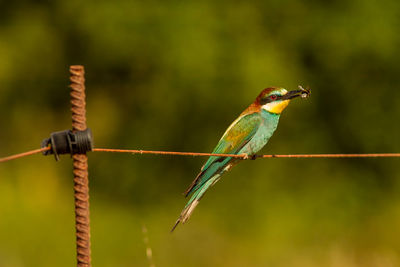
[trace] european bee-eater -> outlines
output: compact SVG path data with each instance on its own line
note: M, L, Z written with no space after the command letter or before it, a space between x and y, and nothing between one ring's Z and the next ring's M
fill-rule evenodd
M225 132L212 153L221 154L243 154L245 159L252 156L265 146L277 127L281 113L287 106L292 98L300 97L309 97L310 91L299 86L299 90L288 91L284 88L272 87L264 89L250 106L242 112L238 118L231 124ZM184 194L186 196L193 194L181 213L179 217L171 231L173 231L180 222L185 223L207 190L219 180L222 174L229 170L241 160L237 158L227 157L210 156L206 162L202 167L200 172Z

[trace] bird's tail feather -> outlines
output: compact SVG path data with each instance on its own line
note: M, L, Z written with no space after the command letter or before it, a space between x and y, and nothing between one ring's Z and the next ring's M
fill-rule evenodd
M208 189L210 187L216 183L219 179L221 175L220 174L216 174L210 179L195 191L188 202L185 207L182 211L180 215L172 229L171 232L175 231L174 230L180 222L185 223L190 217L193 211L196 207L203 196Z

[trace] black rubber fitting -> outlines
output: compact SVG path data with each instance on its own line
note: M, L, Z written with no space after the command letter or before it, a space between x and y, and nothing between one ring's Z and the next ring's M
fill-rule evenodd
M59 154L86 154L87 151L91 151L93 148L93 142L92 133L88 127L85 131L74 131L68 130L57 132L51 133L50 138L44 139L41 145L42 148L46 147L50 144L51 149L43 152L44 155L54 154L56 160L59 161Z

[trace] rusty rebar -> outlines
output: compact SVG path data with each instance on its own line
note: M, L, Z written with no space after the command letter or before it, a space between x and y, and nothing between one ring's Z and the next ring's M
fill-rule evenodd
M72 156L73 160L74 188L75 204L76 245L77 247L77 267L91 267L90 234L89 201L88 170L87 158L86 154L75 154ZM85 87L84 70L83 66L75 65L77 66L70 66L71 95L72 127L72 131L82 131L87 128L86 124L85 91Z

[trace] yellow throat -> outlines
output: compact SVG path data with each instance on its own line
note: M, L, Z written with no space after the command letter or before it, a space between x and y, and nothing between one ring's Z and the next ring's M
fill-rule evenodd
M263 109L271 113L278 114L280 114L287 106L289 104L290 100L282 100L284 101L280 101L268 103L262 106Z

